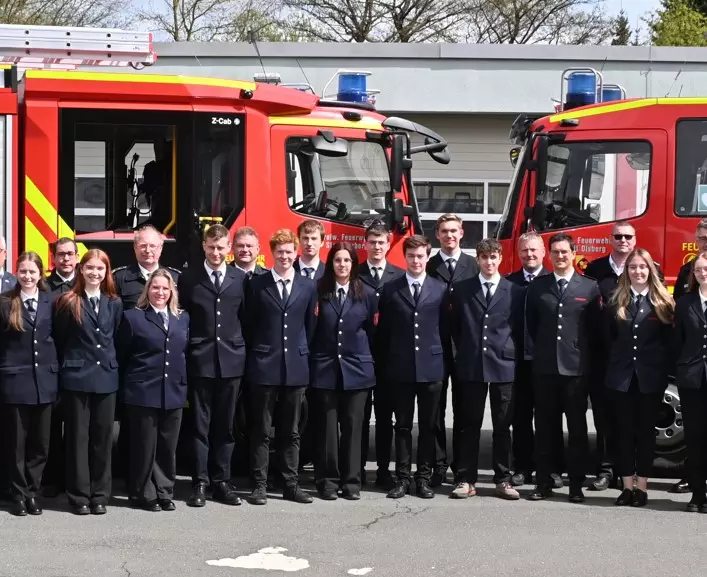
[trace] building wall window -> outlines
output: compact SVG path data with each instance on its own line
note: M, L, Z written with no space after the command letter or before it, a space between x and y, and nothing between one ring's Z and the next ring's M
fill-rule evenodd
M495 181L480 181L476 182L458 181L417 181L415 186L423 227L434 249L439 249L439 241L435 238L434 229L436 219L444 213L457 213L463 220L464 236L462 240L462 249L474 255L477 242L494 234L496 224L502 214L508 190L509 182Z

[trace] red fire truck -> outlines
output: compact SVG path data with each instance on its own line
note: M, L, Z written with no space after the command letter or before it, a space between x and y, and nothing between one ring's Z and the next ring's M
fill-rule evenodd
M338 240L348 240L363 249L365 225L381 218L395 230L395 242L411 232L422 232L416 204L406 201L411 191L411 154L426 152L443 165L449 162L446 142L436 133L405 119L381 116L369 101L373 91L366 89L367 72L339 70L336 94L318 96L308 87L273 86L270 79L261 82L116 71L77 71L78 66L145 69L155 63L151 34L101 29L1 25L0 30L0 59L6 66L0 91L0 138L4 151L0 187L0 228L8 242L8 267L21 250L32 249L48 260L50 243L60 236L75 237L81 247L106 248L115 266L131 262L133 230L140 224L152 223L166 235L162 263L182 268L198 254L202 228L218 221L231 229L248 224L267 239L278 227L294 228L307 217L322 221L328 234L325 248ZM411 147L410 136L414 132L426 140L424 145ZM399 250L393 250L391 260L403 260Z
M503 245L505 274L520 267L516 246L519 235L528 230L538 231L547 242L551 235L561 230L571 232L577 244L576 267L581 271L590 261L611 251L608 239L613 221L629 220L637 231L639 245L648 250L664 271L667 283L672 291L680 267L695 256L694 236L697 222L707 215L707 98L660 98L626 99L623 90L615 85L605 85L601 74L591 69L567 69L562 78L563 103L555 113L538 119L520 114L513 124L510 135L516 146L510 150L515 169L504 211L495 234ZM685 456L684 434L678 390L671 382L666 392L661 416L656 430L657 464L664 467L681 465Z

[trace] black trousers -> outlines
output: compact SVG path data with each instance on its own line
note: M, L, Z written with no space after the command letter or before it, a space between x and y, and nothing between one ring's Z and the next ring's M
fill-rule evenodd
M64 489L66 454L65 448L64 427L64 404L60 398L52 407L51 416L51 426L49 452L42 480L43 487L53 487L60 491Z
M412 444L412 430L416 398L418 414L418 437L417 468L414 479L430 480L435 464L435 425L437 421L439 404L443 383L439 382L428 382L426 383L395 383L394 388L394 396L396 467L396 474L399 481L409 482L411 478Z
M662 401L663 393L641 393L635 375L628 391L624 392L613 390L607 390L607 395L612 409L614 437L616 450L615 467L616 476L629 477L635 475L641 477L646 477L650 476L653 466L655 442L655 427Z
M369 395L369 389L349 390L338 388L333 390L325 389L313 389L315 401L316 419L318 426L316 433L315 472L315 483L319 491L330 490L360 490L361 482L361 459L360 452L362 427L365 405Z
M442 383L435 424L434 434L435 440L435 471L444 474L451 464L452 469L456 469L456 463L458 455L457 447L458 443L458 430L456 414L456 392L458 388L458 383L456 377L453 372L446 375ZM453 415L452 436L452 461L450 464L447 443L446 418L447 396L451 381Z
M613 428L616 421L613 417L611 393L604 385L606 371L600 371L591 380L589 394L596 433L597 474L612 479L614 475L614 460L617 449L618 437Z
M497 484L510 481L511 474L510 463L512 441L510 432L513 410L513 382L494 383L478 382L459 382L457 392L457 411L455 418L459 425L458 438L459 442L457 476L459 480L474 484L478 481L478 464L480 437L486 402L487 390L489 394L493 428L492 447L492 457L494 473L493 481Z
M375 448L377 467L377 477L384 478L388 476L392 454L392 449L394 434L393 420L394 412L394 398L395 390L392 385L378 381L373 393L374 397L373 407L376 421L375 430Z
M127 405L125 407L130 428L129 435L130 442L129 451L130 456L128 482L132 493L145 502L149 502L158 499L172 499L176 473L176 452L182 416L182 408L166 410L156 408Z
M588 395L585 378L581 376L576 377L568 376L534 374L536 440L537 485L546 486L550 481L550 476L554 468L556 429L558 421L565 413L568 427L568 470L571 486L580 487L585 479L584 465L586 463L589 449L586 416Z
M298 475L300 440L298 428L306 387L296 387L255 385L250 388L251 407L253 427L251 433L251 450L253 457L253 479L256 486L266 487L267 483L269 460L269 441L276 405L278 420L275 424L275 435L276 449L280 456L281 464L280 469L286 486L292 488L298 484Z
M40 486L49 448L51 424L51 404L33 405L11 404L3 404L2 411L5 420L8 437L6 441L9 455L8 469L11 486L11 495L13 499L19 501L34 497Z
M115 412L116 393L102 394L66 391L62 399L65 405L65 427L67 462L66 467L66 491L69 502L72 506L107 504L111 490L112 477L111 468L113 427Z
M687 463L688 479L691 491L701 495L705 493L705 484L707 477L707 383L703 382L702 387L698 389L679 388L682 411L687 448Z
M370 422L373 411L373 388L367 390L366 401L364 407L362 424L360 457L361 465L361 473L363 477L365 477L366 467L368 457L370 442Z
M233 425L239 388L241 382L240 378L217 379L196 377L192 379L191 400L190 404L194 412L194 467L192 477L193 482L228 482L231 478L231 460L235 442Z
M532 360L523 360L518 363L514 385L514 393L512 435L513 468L516 473L532 474L536 469L535 460L535 446L534 419L535 403L532 366ZM564 454L564 437L562 417L561 413L554 423L553 473L561 474L565 471Z

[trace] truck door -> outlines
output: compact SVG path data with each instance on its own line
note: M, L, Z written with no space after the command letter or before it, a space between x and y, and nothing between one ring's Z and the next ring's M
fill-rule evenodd
M609 235L614 222L626 220L633 225L637 233L638 245L648 250L656 261L661 262L664 258L666 174L666 134L662 131L585 131L568 134L565 139L549 139L545 165L545 186L531 194L531 205L541 199L546 209L544 217L534 228L542 234L547 248L550 237L557 232L566 231L573 235L577 247L576 266L581 272L590 261L610 253Z

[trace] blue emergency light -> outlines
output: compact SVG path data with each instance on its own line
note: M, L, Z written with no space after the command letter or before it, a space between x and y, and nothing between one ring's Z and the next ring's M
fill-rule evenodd
M564 110L567 110L578 107L596 103L597 81L596 75L590 72L574 72L567 77L567 91L565 101Z
M337 100L343 102L365 103L368 102L369 96L367 89L367 74L358 72L348 72L339 74L338 85Z
M622 100L624 97L622 89L618 86L605 86L602 90L602 102L606 102L613 101Z

